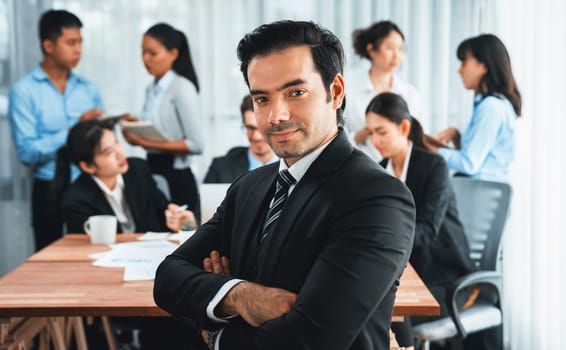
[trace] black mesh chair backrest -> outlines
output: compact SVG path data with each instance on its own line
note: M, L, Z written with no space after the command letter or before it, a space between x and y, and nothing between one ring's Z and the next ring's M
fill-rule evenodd
M504 227L508 214L511 195L511 188L509 184L474 179L466 177L453 177L452 182L456 197L459 216L464 227L470 248L470 256L475 265L482 270L495 270L499 246Z

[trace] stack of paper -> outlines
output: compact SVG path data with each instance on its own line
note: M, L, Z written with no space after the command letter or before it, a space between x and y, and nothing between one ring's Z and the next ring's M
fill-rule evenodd
M157 240L162 240L167 239L173 241L177 241L182 244L193 235L197 231L193 230L194 231L180 231L174 234L163 232L148 232L139 238L138 239L142 241Z
M150 280L154 279L158 266L164 259L168 255L177 248L177 245L166 240L148 240L144 241L112 244L110 251L94 254L90 256L96 259L93 266L112 267L125 267L124 278L125 281L142 280Z

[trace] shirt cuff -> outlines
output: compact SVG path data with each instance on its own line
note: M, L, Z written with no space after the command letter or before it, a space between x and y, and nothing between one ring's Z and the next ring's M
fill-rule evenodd
M215 338L214 350L220 350L220 339L222 334L224 330L224 328L222 328L218 333L216 339Z
M202 154L202 146L200 142L195 142L193 141L188 139L184 139L184 141L190 151L190 155L195 155Z
M233 287L238 284L245 281L240 279L232 279L224 284L218 291L209 303L206 309L207 315L210 319L216 322L224 323L228 323L228 319L234 316L230 316L225 318L219 318L214 315L214 311L216 307Z

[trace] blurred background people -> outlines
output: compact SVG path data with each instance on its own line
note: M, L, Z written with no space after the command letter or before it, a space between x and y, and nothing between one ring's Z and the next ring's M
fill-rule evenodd
M420 124L410 113L407 104L401 96L391 93L383 93L373 97L366 110L366 127L369 132L369 139L384 158L381 164L387 171L405 183L412 193L416 208L416 218L415 235L410 262L441 306L441 316L448 316L445 298L446 290L459 278L475 270L472 262L469 257L469 248L463 227L458 216L455 196L450 182L449 171L442 157L427 150L423 140L423 131ZM392 327L400 346L411 347L413 343L410 318L406 317L403 324L393 323Z
M100 94L96 86L84 78L72 72L81 59L82 49L81 21L76 15L64 10L48 10L42 14L39 24L39 36L43 58L42 62L12 86L9 97L9 119L13 138L20 161L32 168L34 178L31 202L32 208L32 223L34 231L35 249L39 250L62 236L63 228L59 207L50 194L51 185L55 172L55 156L58 149L65 143L69 128L79 121L91 120L102 115L103 106ZM74 168L72 178L78 176L78 169Z
M214 158L209 168L203 183L231 183L238 177L244 173L255 169L261 166L275 162L279 160L263 137L257 125L253 110L253 103L251 95L246 95L243 99L240 106L242 121L250 147L235 147L229 150L225 156Z
M157 130L166 137L168 141L153 141L130 132L124 132L124 137L130 144L142 146L148 151L147 160L152 173L162 175L167 181L172 202L182 205L187 204L200 223L200 199L195 177L191 169L191 155L202 153L204 143L200 104L198 96L199 84L191 57L188 41L184 33L165 23L159 23L148 29L142 37L142 60L148 72L155 80L147 87L145 103L140 119L152 121Z
M423 114L423 109L421 99L416 89L410 84L399 78L395 73L403 61L405 50L405 36L397 25L390 21L380 21L364 29L359 29L353 32L353 46L357 55L370 61L371 65L369 71L361 70L355 71L348 77L347 92L346 122L345 126L352 136L356 145L377 161L381 159L380 155L367 139L370 132L365 128L365 111L368 104L375 95L385 92L393 92L402 96L407 102L413 114L418 117Z
M178 207L173 204L168 209L168 201L158 188L145 161L138 158L126 158L123 148L108 124L95 121L78 123L70 130L67 142L58 152L56 176L54 182L54 190L61 202L63 217L68 232L75 233L84 232L83 224L92 215L115 215L118 220L118 232L158 232L177 231L181 229L181 223L166 222L166 210L174 210ZM74 182L70 184L69 162L79 167L82 173ZM188 209L186 221L191 221L195 225L195 218Z
M436 138L442 146L454 145L454 148L441 147L433 142L430 149L436 150L446 161L449 167L458 173L480 179L505 182L509 181L509 167L514 158L515 148L515 121L521 114L522 99L513 75L509 55L504 45L499 38L491 34L485 34L463 40L457 50L457 57L462 62L458 72L466 89L473 90L475 95L473 113L467 128L462 136L456 128L450 127L439 133Z

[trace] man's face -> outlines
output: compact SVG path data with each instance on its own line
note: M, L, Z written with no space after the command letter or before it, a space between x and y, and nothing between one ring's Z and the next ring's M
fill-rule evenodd
M257 156L263 156L268 154L272 152L271 149L265 140L258 127L258 125L253 111L244 111L243 120L244 118L244 126L246 130L246 135L248 139L250 145L250 149L251 153Z
M338 130L336 122L336 110L340 107L344 94L344 81L341 75L337 74L330 87L331 98L329 99L320 74L316 71L309 46L292 47L253 58L250 62L248 68L248 76L250 93L254 101L254 111L258 126L267 141L273 150L279 157L284 158L289 167L298 160L333 138Z
M82 38L80 28L71 27L67 28L63 27L61 36L54 41L47 39L43 42L44 48L46 55L50 56L56 65L64 69L71 69L76 67L80 60L82 52Z

